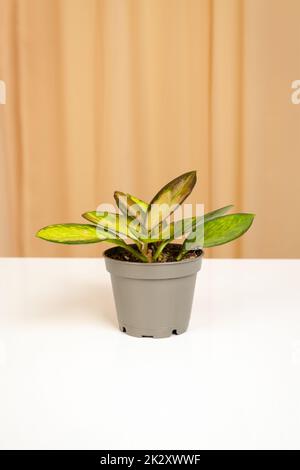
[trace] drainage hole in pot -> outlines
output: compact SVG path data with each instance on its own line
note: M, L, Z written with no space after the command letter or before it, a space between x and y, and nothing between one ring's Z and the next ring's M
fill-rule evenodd
M140 337L147 338L154 338L154 336L144 335L143 335Z
M126 328L124 326L122 329L122 332L126 333Z
M172 334L177 335L178 334L176 329L175 328L172 332Z

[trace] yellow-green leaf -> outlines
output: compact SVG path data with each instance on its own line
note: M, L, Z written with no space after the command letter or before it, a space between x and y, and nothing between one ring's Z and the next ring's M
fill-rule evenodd
M46 226L38 231L36 235L37 237L51 242L67 244L83 244L100 242L106 240L118 244L120 240L115 235L98 228L92 225L86 224L66 223L68 224L59 224Z
M121 212L126 216L130 216L138 220L141 224L144 222L148 207L147 203L129 194L124 193L119 191L115 191L114 196L117 205Z
M124 215L114 213L106 212L91 211L83 214L82 213L82 217L95 224L99 227L106 229L115 234L119 237L123 235L134 240L138 240L137 232L133 229L133 219ZM132 229L130 227L132 223Z

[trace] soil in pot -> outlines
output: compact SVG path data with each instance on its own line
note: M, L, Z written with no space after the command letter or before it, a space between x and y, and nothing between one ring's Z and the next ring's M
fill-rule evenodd
M156 263L175 262L181 248L181 244L169 243L165 248L158 259ZM121 261L133 262L137 262L144 263L133 255L125 249L121 247L115 247L110 249L108 254L106 255L110 258ZM197 258L202 255L202 249L192 250L186 253L182 260L189 260ZM155 244L149 244L148 249L152 251L153 255L156 249ZM137 249L135 245L132 245L132 247Z

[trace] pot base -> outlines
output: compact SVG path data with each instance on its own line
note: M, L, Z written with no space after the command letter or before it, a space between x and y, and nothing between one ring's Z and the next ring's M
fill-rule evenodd
M166 327L158 329L153 330L149 329L142 329L136 328L129 326L119 326L121 332L128 334L130 336L142 338L166 338L172 336L172 334L177 335L183 334L187 329L182 329Z

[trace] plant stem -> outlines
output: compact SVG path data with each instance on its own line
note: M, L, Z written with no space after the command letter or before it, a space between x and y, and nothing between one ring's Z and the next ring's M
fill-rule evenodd
M183 250L183 248L181 248L181 249L177 257L176 256L176 261L181 261L183 257L187 252L187 250Z
M167 245L168 244L170 243L171 239L167 239L169 240L165 240L159 244L159 245L155 252L153 259L153 261L157 261L157 260L161 253Z
M148 250L148 243L144 243L143 245L142 252L143 255L147 256Z
M137 240L133 240L137 246L138 250L141 251L142 251L142 246L141 242Z
M148 258L143 254L139 252L133 248L129 245L125 244L127 245L124 245L124 248L128 251L138 259L139 259L144 262L148 262Z

